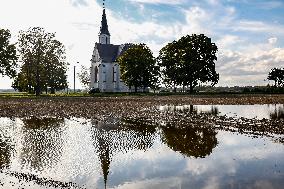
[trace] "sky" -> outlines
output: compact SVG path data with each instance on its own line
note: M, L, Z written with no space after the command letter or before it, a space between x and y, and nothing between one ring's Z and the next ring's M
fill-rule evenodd
M220 75L218 86L250 86L274 84L266 79L269 71L275 67L284 67L284 0L106 0L106 12L112 44L135 43L146 43L157 57L160 49L168 43L178 39L182 36L201 33L211 38L218 47L218 59L216 63L216 70ZM100 27L102 14L102 0L0 0L0 28L9 29L12 34L12 42L16 42L20 29L25 31L32 27L43 27L47 32L56 32L56 38L66 46L67 60L70 64L68 74L69 87L73 88L73 70L76 65L76 72L80 72L80 65L91 67L90 61L95 44L99 40L98 35ZM0 88L11 88L12 80L6 77L0 76ZM76 86L81 89L80 80L76 77Z

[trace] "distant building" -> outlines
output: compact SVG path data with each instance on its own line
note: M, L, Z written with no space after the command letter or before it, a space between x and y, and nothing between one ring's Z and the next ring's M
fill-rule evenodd
M94 48L92 57L91 62L91 72L90 89L98 89L102 92L128 92L129 89L120 78L120 67L116 61L119 56L129 48L131 47L131 44L116 45L110 44L110 33L108 29L107 19L106 17L105 8L103 8L103 12L99 36L99 43L96 43Z

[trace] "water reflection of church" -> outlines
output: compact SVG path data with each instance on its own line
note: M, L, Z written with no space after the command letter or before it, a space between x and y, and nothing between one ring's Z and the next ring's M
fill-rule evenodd
M109 118L103 122L101 121L97 121L93 120L92 125L93 123L93 142L95 147L97 151L96 152L101 162L101 166L103 174L105 188L106 188L109 172L110 166L112 159L116 154L121 152L126 153L132 150L140 150L145 151L153 145L155 137L156 128L152 126L147 126L143 127L143 126L126 125L122 125L118 124L117 120L113 118Z
M113 158L115 158L116 154L121 152L126 153L132 150L140 150L145 151L152 147L157 136L160 135L161 140L173 150L178 152L188 157L203 158L211 154L213 149L217 144L216 131L210 128L204 128L206 127L199 128L198 125L180 128L177 126L164 127L160 128L154 125L147 125L140 122L134 122L130 121L122 123L118 123L118 120L113 118L109 118L104 121L100 121L92 120L93 130L93 143L97 151L96 152L99 157L101 163L101 167L103 175L105 188L106 188L111 162Z
M162 127L155 125L149 125L143 124L143 120L139 122L130 120L126 121L119 120L115 118L109 117L103 120L91 120L91 126L89 131L91 135L91 142L94 147L96 155L99 160L104 186L106 188L110 171L111 163L118 155L122 153L126 154L132 151L146 151L153 146L157 139L173 150L187 157L202 158L211 154L213 149L217 144L216 134L215 130L208 127L201 126L196 123L183 127L176 125L169 125ZM56 166L56 162L60 161L62 154L64 139L62 138L64 134L64 119L46 118L41 119L37 118L23 119L23 144L21 156L22 164L31 166L36 170L40 171L51 166ZM9 163L12 149L9 147L0 149L0 169ZM0 139L1 145L8 146L9 143ZM50 183L59 184L53 181ZM196 110L191 112L195 114Z

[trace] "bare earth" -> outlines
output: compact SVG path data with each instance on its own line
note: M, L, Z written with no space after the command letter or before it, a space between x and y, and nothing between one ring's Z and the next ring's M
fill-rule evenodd
M52 97L30 98L0 98L0 117L21 117L19 118L30 117L72 117L97 118L102 116L125 117L131 117L135 114L142 111L145 113L145 111L161 105L208 105L229 104L233 105L238 104L284 104L284 94L280 95L215 95L211 96L209 95L203 96L199 95L177 96L135 96L113 97Z

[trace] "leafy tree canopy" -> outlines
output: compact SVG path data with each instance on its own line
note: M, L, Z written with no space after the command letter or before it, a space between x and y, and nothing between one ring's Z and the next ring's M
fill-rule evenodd
M19 37L19 48L20 58L23 63L17 76L14 81L13 87L21 91L35 92L38 96L42 90L50 90L52 94L57 90L61 90L67 88L67 77L66 73L67 69L67 65L65 54L65 48L63 44L59 41L55 39L55 34L46 32L43 28L35 27L30 29L27 31L21 31Z
M156 65L156 61L150 49L144 44L135 44L118 58L118 60L120 67L121 75L121 79L125 82L128 87L134 87L136 93L138 88L143 87L144 89L148 87L152 87L156 86L157 80L158 79L157 75L159 74L159 70L157 66Z
M284 85L284 68L274 68L272 69L271 69L270 73L269 71L268 78L266 79L270 80L273 80L275 82L275 86L283 87Z
M185 36L178 40L168 44L160 50L159 58L159 64L162 69L162 73L166 84L176 87L178 85L183 87L188 86L190 87L190 92L193 92L193 88L200 82L211 82L212 85L214 85L218 82L219 78L219 74L215 71L215 62L217 58L216 54L218 50L217 46L211 42L211 39L206 36L202 34L198 35L194 34Z
M11 35L9 30L1 29L0 30L0 75L6 75L11 78L16 76L17 57L16 52L16 48L15 44L10 44L10 41Z
M77 74L78 78L79 76L80 81L85 88L88 88L90 84L90 69L89 69L85 66L82 65L81 67L81 71L78 73Z

